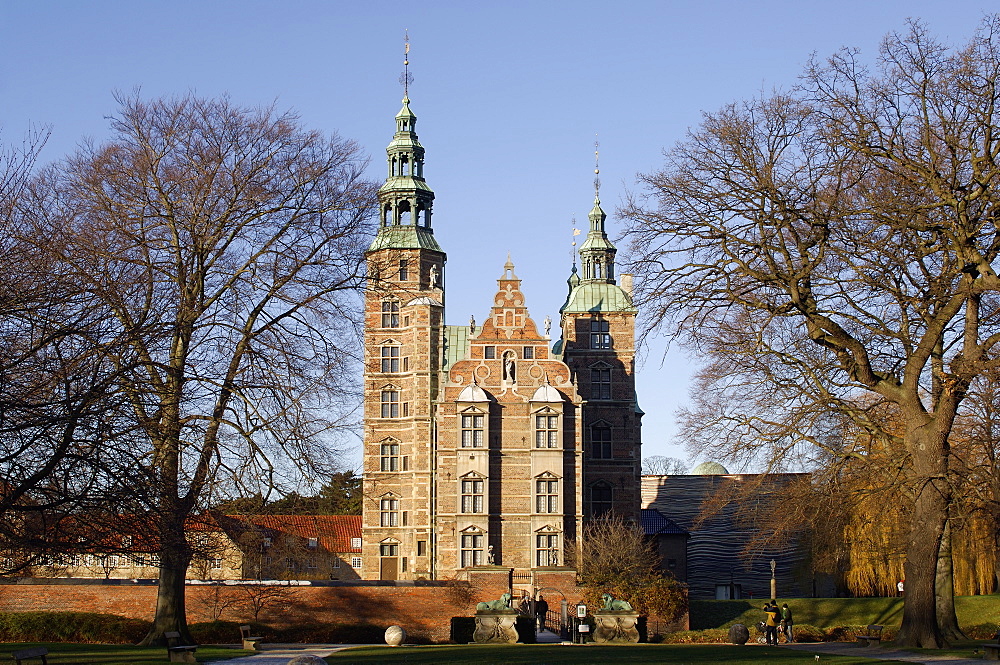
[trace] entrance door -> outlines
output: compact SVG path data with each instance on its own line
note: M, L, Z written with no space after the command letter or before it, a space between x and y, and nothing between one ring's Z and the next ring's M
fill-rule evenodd
M398 580L398 557L381 557L380 562L380 580Z

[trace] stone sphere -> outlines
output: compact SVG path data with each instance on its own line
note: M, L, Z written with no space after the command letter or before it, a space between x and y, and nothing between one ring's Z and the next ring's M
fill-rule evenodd
M326 665L326 660L315 655L301 655L295 657L288 661L286 665Z
M402 627L394 625L387 628L385 632L385 642L391 646L399 646L406 640L406 632Z
M728 636L731 643L737 645L744 645L749 639L749 630L745 625L737 623L732 625L729 630Z

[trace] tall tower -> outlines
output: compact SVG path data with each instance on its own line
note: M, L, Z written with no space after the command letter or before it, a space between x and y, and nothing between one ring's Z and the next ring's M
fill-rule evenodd
M428 571L432 522L434 451L433 402L437 392L442 360L445 255L434 237L431 224L434 195L424 178L424 150L415 134L416 117L409 107L408 91L396 119L396 130L387 150L388 175L378 194L381 219L379 229L367 253L368 281L365 297L364 422L363 579L406 579L416 571ZM408 84L408 72L404 72L404 84Z
M623 286L618 284L615 265L616 247L608 238L605 228L606 215L600 205L599 180L595 178L595 201L589 216L589 231L579 250L581 276L574 267L569 282L569 294L560 312L563 337L561 349L564 362L571 368L582 400L584 454L583 465L583 512L586 519L597 517L612 510L626 517L637 518L640 504L641 450L641 412L637 402L634 377L636 309L631 298L631 275L622 275Z

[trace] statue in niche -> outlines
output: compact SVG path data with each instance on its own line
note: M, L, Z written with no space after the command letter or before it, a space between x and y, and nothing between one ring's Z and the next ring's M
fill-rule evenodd
M430 283L431 287L436 288L440 286L440 272L436 264L431 266L430 271Z
M495 560L494 547L492 544L488 546L487 559L487 565L495 565Z
M504 360L504 379L512 383L516 383L516 364L512 355L507 355Z

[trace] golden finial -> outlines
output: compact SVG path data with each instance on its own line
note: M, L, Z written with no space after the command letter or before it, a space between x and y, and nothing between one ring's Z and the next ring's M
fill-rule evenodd
M595 132L595 144L594 142L595 150L594 152L595 156L595 167L594 171L595 175L594 183L595 189L595 199L599 199L600 180L599 177L600 170L599 169L599 145L598 136Z
M399 80L401 85L404 87L404 99L408 100L408 86L413 80L413 76L408 70L408 55L410 48L410 44L408 34L408 29L404 29L404 71Z

